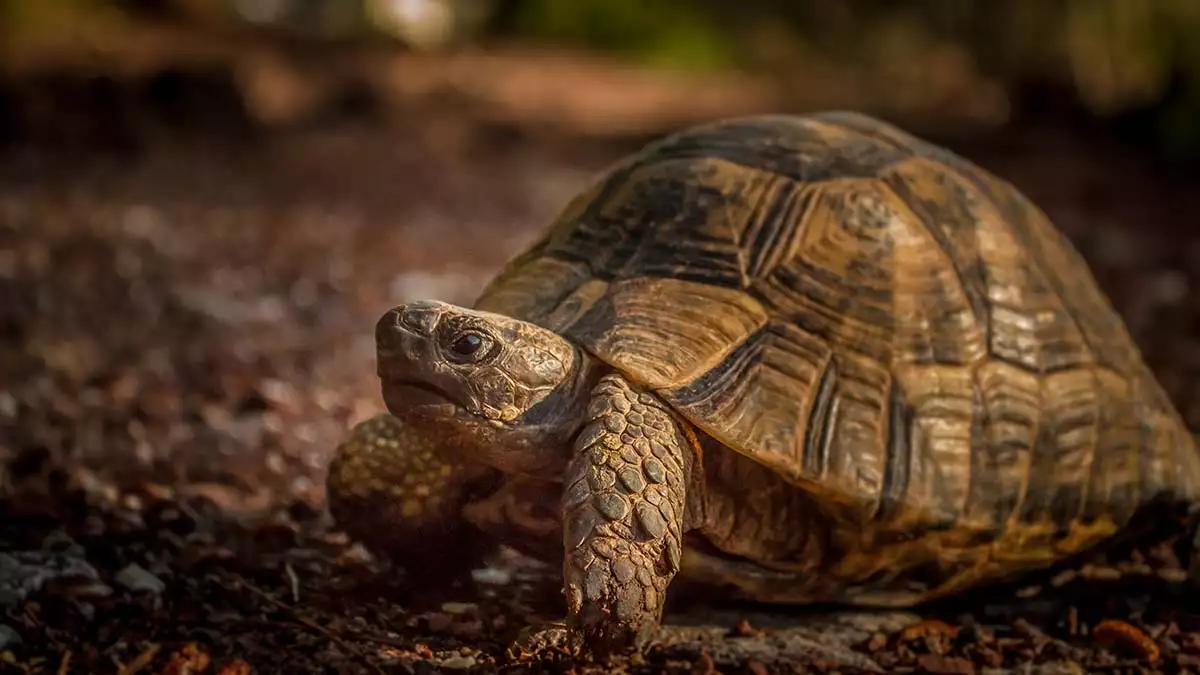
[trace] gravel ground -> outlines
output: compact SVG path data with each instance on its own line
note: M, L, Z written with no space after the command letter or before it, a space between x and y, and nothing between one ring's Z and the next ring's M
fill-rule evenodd
M1055 577L1051 591L1004 589L920 612L856 614L675 602L658 645L644 657L607 666L582 663L523 628L559 619L563 607L552 573L507 551L497 552L468 578L428 588L369 555L333 528L323 509L324 466L346 428L382 410L373 373L371 325L382 310L404 299L432 296L464 303L597 168L629 145L597 143L564 148L433 119L386 132L354 125L225 143L164 141L130 154L12 149L0 163L0 508L0 673L537 672L904 672L955 673L1200 672L1200 616L1178 599L1177 564L1165 548L1143 552L1120 581L1102 560L1077 579ZM1196 185L1163 178L1121 152L1054 128L965 143L960 150L1019 183L1075 238L1191 424L1200 424L1200 301L1190 293L1200 271L1200 230L1186 196Z

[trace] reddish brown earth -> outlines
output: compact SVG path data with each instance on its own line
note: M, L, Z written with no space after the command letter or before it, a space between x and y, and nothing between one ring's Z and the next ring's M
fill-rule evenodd
M322 508L324 465L347 426L381 410L373 369L371 326L380 312L400 300L427 295L464 303L598 168L632 146L628 141L505 131L460 119L453 108L417 111L387 128L356 122L277 134L197 132L185 143L166 133L106 144L102 151L52 140L8 146L0 162L0 495L0 672L92 673L395 672L856 672L1200 672L1200 614L1157 574L1106 582L1107 567L1034 596L1014 588L929 611L857 615L679 603L659 643L645 657L607 667L579 662L551 646L511 647L525 626L558 618L563 609L551 576L533 564L499 552L471 578L436 588L417 587L399 570L371 558L332 527ZM1200 228L1187 196L1199 181L1168 180L1127 152L1060 126L971 139L953 146L1025 188L1079 244L1160 376L1193 425L1200 423L1200 293ZM1146 562L1172 568L1150 551Z

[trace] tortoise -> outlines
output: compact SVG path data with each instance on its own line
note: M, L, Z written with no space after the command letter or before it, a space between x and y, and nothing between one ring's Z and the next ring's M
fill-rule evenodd
M666 135L610 167L489 283L471 308L422 299L389 309L375 325L378 373L388 413L357 425L338 450L328 476L329 509L344 530L378 550L425 567L436 553L469 557L476 541L500 541L562 564L569 635L596 655L642 649L661 621L665 595L676 576L738 598L773 603L906 607L1018 577L1117 541L1138 515L1165 503L1181 528L1195 522L1200 465L1196 444L1077 249L1018 188L964 158L880 119L847 110L799 115L766 115L714 121Z

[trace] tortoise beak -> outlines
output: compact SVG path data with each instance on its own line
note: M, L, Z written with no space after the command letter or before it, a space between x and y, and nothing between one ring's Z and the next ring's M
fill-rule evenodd
M375 326L375 338L377 350L380 356L389 355L402 355L412 358L421 358L421 345L427 345L435 337L437 329L442 317L445 313L443 304L433 301L418 301L395 307L384 313Z
M394 414L417 408L442 409L448 404L455 408L460 407L458 401L437 385L435 358L437 328L444 313L441 303L422 301L399 306L384 313L377 323L375 329L377 360L377 373L383 384L383 393L388 409Z
M419 302L398 306L384 313L375 326L378 376L385 379L403 377L405 373L411 373L413 366L428 355L429 344L434 337L441 314L435 303Z
M440 303L429 301L419 301L397 306L385 312L376 324L375 335L377 345L381 347L392 346L397 338L404 334L426 338L433 336L443 312Z

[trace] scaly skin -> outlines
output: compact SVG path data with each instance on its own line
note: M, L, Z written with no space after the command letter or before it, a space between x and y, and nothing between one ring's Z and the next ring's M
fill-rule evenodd
M390 414L381 414L357 424L338 447L328 469L327 490L329 509L341 528L357 540L364 542L372 551L389 557L415 576L450 576L467 568L488 543L461 518L462 508L480 491L495 485L497 474L486 467L459 460L441 451L437 443L408 427Z
M635 391L621 375L609 374L595 387L585 426L575 441L575 451L564 476L564 571L569 623L576 640L580 640L597 656L644 646L660 623L666 589L680 568L686 497L689 442L656 396Z
M782 581L771 569L819 583L813 570L827 550L826 533L810 501L764 467L726 448L715 448L709 473L699 458L700 447L690 429L660 397L631 384L622 374L553 331L509 317L435 302L417 302L390 310L377 322L378 366L384 400L395 420L384 417L370 429L384 440L356 431L331 470L330 487L333 515L354 537L401 560L433 555L446 562L426 567L449 570L468 558L454 549L503 540L548 561L561 555L571 639L595 655L641 649L660 623L666 592L682 566L682 534L695 528L718 549L708 558L711 581L737 581L751 596L780 592ZM743 572L721 552L746 560L772 563L767 575ZM500 490L475 491L476 481L498 476ZM759 487L747 496L747 484Z
M425 300L398 307L385 314L377 324L378 366L384 400L397 421L379 421L366 432L354 434L330 474L331 509L351 535L403 557L433 554L447 542L463 542L463 532L482 530L502 538L532 539L560 528L568 610L573 639L596 655L643 647L659 623L668 586L681 567L683 531L695 520L686 499L699 444L656 396L636 389L608 366L552 331L505 316ZM475 466L504 477L503 487L481 501L468 500L477 471ZM548 513L538 507L556 482L564 501ZM436 539L422 536L428 531L448 534Z

